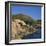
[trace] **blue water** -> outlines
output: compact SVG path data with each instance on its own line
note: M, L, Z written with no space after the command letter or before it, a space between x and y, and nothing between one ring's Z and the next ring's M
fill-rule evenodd
M35 33L27 35L26 37L25 35L23 39L37 39L41 38L41 29L38 29Z

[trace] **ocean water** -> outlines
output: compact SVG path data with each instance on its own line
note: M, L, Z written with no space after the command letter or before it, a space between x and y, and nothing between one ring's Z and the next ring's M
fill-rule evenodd
M28 35L23 37L23 39L37 39L41 38L41 29L38 29L35 33L31 34Z

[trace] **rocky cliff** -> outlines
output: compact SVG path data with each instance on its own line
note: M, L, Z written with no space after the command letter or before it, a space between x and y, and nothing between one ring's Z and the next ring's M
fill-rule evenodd
M36 30L36 29L29 25L28 25L23 21L19 19L14 19L16 20L12 21L12 39L21 39L25 36L29 34L31 34L37 31Z

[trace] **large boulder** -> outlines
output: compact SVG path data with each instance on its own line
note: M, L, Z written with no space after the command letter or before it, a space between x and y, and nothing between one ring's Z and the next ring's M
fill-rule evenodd
M22 37L24 37L26 35L31 34L36 31L32 26L26 25L27 24L23 21L18 19L14 19L16 20L12 21L12 39L22 39Z

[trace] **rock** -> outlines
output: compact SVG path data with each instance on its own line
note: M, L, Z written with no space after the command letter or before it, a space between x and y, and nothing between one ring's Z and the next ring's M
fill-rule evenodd
M12 39L22 39L22 37L24 37L26 35L31 34L36 31L32 26L26 25L27 24L23 21L18 19L14 19L16 20L12 21Z

